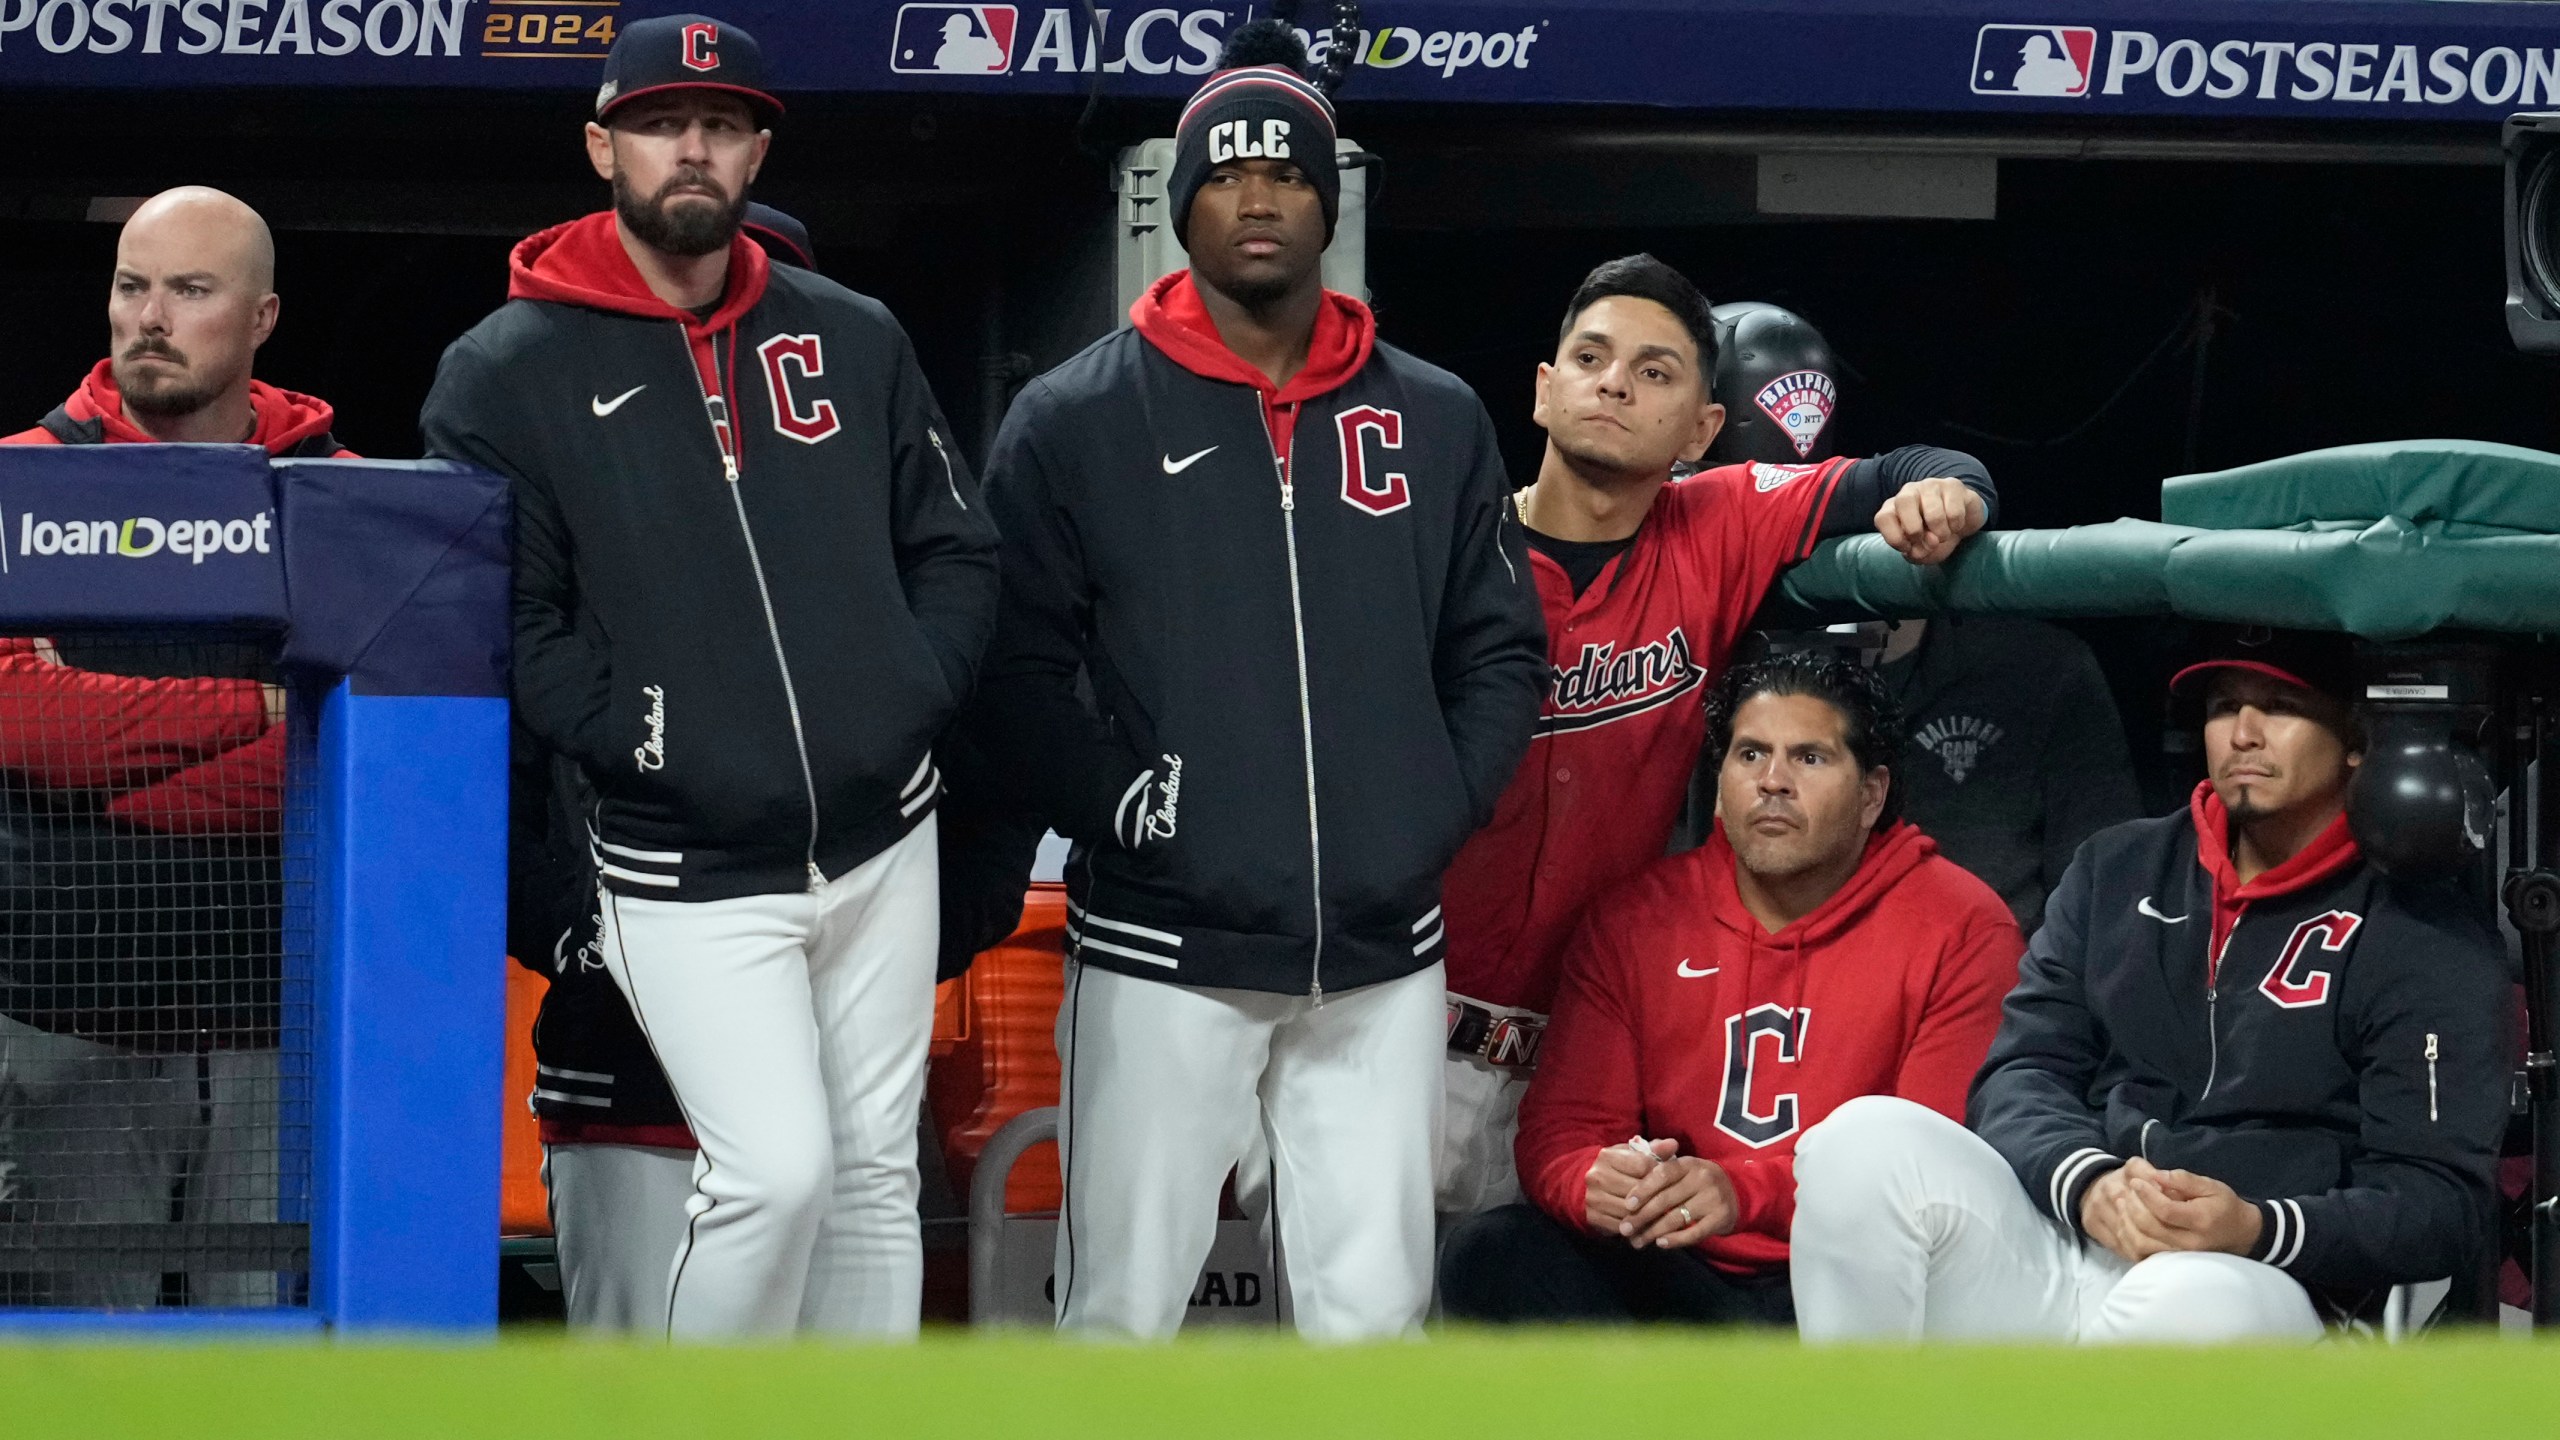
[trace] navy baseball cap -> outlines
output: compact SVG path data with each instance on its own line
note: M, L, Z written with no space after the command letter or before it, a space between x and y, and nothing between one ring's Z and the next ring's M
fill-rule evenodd
M799 220L785 212L760 202L749 202L741 221L741 227L766 250L770 257L806 270L815 270L813 248L806 228Z
M2192 698L2201 692L2199 683L2224 670L2242 670L2323 694L2352 706L2360 693L2355 683L2353 638L2343 634L2289 630L2258 626L2218 626L2207 641L2207 658L2178 671L2170 681L2171 694Z
M785 112L782 103L768 92L760 46L748 31L698 14L680 14L635 21L623 28L607 56L603 80L598 91L595 118L601 124L617 109L640 96L680 89L707 89L736 94L748 102L760 125L768 126Z

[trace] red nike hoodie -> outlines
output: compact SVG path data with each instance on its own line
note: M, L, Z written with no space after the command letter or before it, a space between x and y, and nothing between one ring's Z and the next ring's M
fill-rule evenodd
M1523 1108L1515 1153L1524 1189L1549 1214L1580 1231L1585 1225L1585 1178L1601 1149L1638 1137L1678 1140L1679 1154L1717 1161L1731 1178L1740 1212L1733 1230L1698 1247L1717 1268L1742 1274L1785 1264L1794 1204L1793 1151L1798 1137L1846 1100L1867 1094L1901 1095L1961 1121L1968 1086L1999 1025L2001 999L2014 981L2024 944L2007 908L1985 884L1937 854L1936 844L1906 822L1871 838L1857 871L1824 905L1772 935L1745 909L1734 878L1735 856L1720 829L1699 849L1660 861L1594 902L1567 950L1555 1012Z
M15 636L0 640L0 766L51 789L105 791L110 815L162 832L201 834L273 833L280 822L285 730L267 727L262 687L250 679L138 679L63 666L47 642ZM36 427L0 439L0 445L123 444L154 443L126 419L110 361L101 359L69 398ZM248 440L274 455L353 456L330 436L335 411L326 401L252 380L249 389L256 425Z

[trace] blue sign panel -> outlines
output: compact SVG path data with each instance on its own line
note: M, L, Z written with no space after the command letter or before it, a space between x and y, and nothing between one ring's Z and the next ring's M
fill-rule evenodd
M2487 121L2514 109L2560 105L2560 6L2512 0L2454 4L2423 0L2099 0L2051 5L2000 0L1374 0L1363 32L1346 101L1648 105L1683 108ZM755 32L783 91L1072 96L1097 86L1114 95L1179 98L1208 70L1227 32L1253 12L1243 5L901 3L897 0L722 0L690 6L665 0L0 0L0 85L112 86L331 85L591 89L620 25L694 7ZM1339 41L1321 28L1307 36L1320 57Z
M178 621L283 625L287 616L283 567L267 456L256 447L204 445L132 446L0 447L0 609L13 623L100 624Z

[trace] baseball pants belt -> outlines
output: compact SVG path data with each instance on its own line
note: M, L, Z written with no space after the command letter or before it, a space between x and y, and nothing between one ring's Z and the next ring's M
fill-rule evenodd
M1453 995L1447 999L1447 1048L1452 1054L1496 1065L1531 1070L1547 1023L1544 1017L1526 1013L1503 1013L1484 1005Z

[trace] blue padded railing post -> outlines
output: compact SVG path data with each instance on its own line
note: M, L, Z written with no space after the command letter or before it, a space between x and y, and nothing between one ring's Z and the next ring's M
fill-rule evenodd
M334 1329L407 1330L495 1326L503 1055L507 701L493 696L364 695L342 682L322 701L319 728L318 1034L312 1268L313 1305Z

